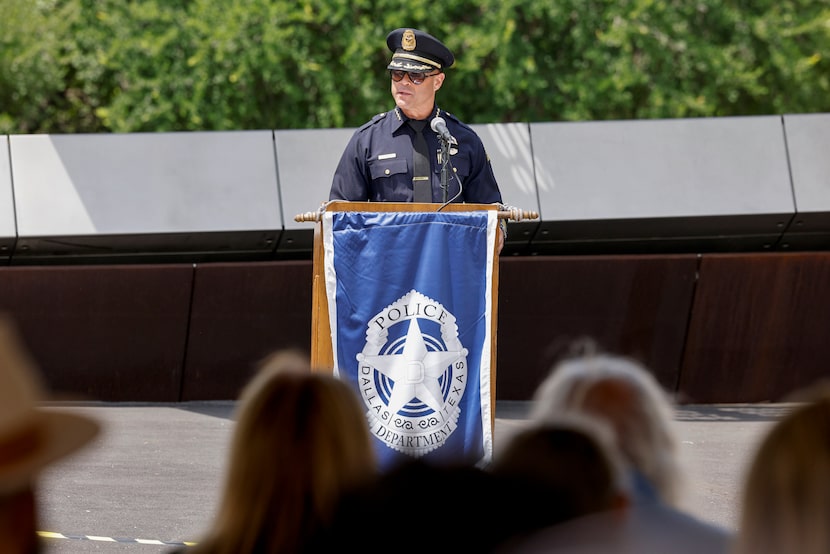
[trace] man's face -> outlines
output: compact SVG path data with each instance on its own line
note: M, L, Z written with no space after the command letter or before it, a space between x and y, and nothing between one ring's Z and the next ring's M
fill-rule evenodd
M437 72L428 75L420 85L415 85L407 74L399 81L391 80L391 92L397 106L409 117L415 119L424 119L430 114L434 104L435 94L441 87L445 77L444 73Z

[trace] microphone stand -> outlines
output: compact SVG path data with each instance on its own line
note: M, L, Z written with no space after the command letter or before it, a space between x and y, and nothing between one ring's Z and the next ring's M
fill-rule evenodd
M449 175L450 167L449 163L450 157L450 141L439 136L439 140L441 144L440 158L441 168L441 179L442 201L445 205L448 200Z

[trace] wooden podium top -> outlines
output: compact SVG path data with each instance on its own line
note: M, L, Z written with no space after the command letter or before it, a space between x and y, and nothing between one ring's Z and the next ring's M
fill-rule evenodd
M300 222L306 221L313 222L319 221L323 211L391 212L433 212L437 211L460 212L486 210L497 210L499 219L509 219L517 221L524 219L538 219L538 213L511 207L504 209L500 204L454 203L445 204L431 203L364 202L341 201L331 201L324 204L318 212L306 212L295 216L295 221Z

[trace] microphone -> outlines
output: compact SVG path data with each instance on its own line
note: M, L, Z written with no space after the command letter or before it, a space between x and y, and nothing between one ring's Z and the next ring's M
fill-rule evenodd
M438 134L441 140L449 144L458 144L456 140L450 133L447 127L445 120L441 117L435 117L431 122L430 126L432 130Z

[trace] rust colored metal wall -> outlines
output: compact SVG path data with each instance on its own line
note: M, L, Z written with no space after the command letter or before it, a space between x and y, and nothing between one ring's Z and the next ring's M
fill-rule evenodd
M130 401L174 401L178 399L187 337L193 268L191 264L175 265L0 268L0 310L12 315L28 348L53 391L95 400Z
M227 264L204 264L196 267L190 329L181 395L181 400L216 399L235 398L260 361L271 352L285 348L297 348L309 353L311 328L311 289L312 265L309 261Z
M501 399L526 400L570 342L581 337L589 337L605 350L635 357L651 368L662 385L671 391L676 389L688 318L694 292L697 257L693 255L670 256L630 256L505 258L501 260L500 270L497 396Z
M703 257L679 386L693 396L711 402L752 402L781 400L795 390L817 379L830 377L830 252L806 254L802 253L770 255L749 254L709 255Z
M801 253L536 257L503 258L500 263L496 396L501 400L527 400L571 339L590 336L604 349L643 360L666 389L677 393L679 401L703 403L781 400L791 391L830 374L830 324L826 314L830 301L830 252ZM0 267L0 310L12 315L51 388L56 392L105 401L167 401L235 398L260 361L274 349L310 347L312 261L271 261L235 263L24 267Z

